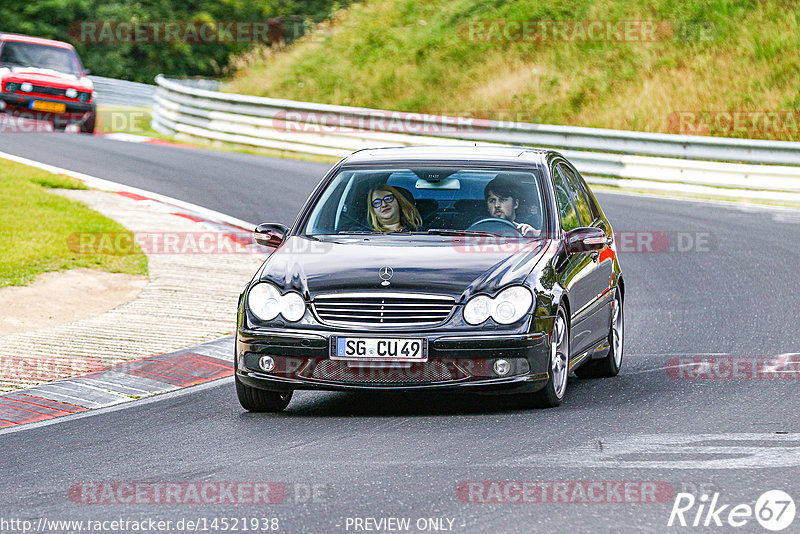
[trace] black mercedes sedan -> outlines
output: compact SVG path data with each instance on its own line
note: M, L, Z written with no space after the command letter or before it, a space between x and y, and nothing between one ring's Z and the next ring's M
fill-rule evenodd
M304 205L291 228L272 222L256 227L256 242L274 249L239 298L235 355L235 383L239 401L246 410L259 412L284 410L296 389L337 390L456 390L515 395L523 407L554 407L563 401L570 371L581 377L613 377L619 372L623 354L623 309L625 290L611 226L582 176L556 151L529 148L460 146L369 149L356 152L333 166Z

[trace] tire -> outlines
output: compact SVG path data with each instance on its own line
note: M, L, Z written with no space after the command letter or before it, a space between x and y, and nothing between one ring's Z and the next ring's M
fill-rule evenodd
M240 382L238 376L235 376L235 380L237 396L240 403L243 408L251 412L263 413L268 412L279 412L284 410L288 405L293 395L293 391L285 392L266 391L250 387Z
M87 133L92 134L95 132L96 122L96 108L93 107L91 113L87 119L81 124L80 129L81 133Z
M548 370L548 382L544 388L534 393L527 395L523 402L525 407L536 408L548 408L560 406L566 393L569 371L569 326L564 309L559 307L554 321L551 339L551 347Z
M622 363L624 344L624 324L623 301L619 291L617 289L612 305L612 310L608 338L608 342L610 346L609 352L603 359L591 360L575 370L577 376L581 378L606 378L615 376L619 373Z

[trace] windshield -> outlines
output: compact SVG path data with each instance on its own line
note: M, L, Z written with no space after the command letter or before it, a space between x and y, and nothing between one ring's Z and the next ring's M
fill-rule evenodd
M415 167L401 168L342 169L331 181L319 197L303 227L304 235L358 234L363 233L415 233L438 234L469 233L527 237L539 237L544 230L541 188L541 173L536 169L521 171L517 169Z
M53 70L80 76L82 69L76 54L71 49L17 41L6 41L0 50L0 65L30 67Z

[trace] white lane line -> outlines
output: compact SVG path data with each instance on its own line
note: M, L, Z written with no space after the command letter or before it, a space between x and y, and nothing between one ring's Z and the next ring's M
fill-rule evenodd
M796 467L800 466L800 433L743 433L687 434L647 434L625 435L601 440L598 445L558 459L557 463L567 467L620 468L712 469L754 469ZM524 465L530 462L553 461L552 455L537 455L522 458L512 463Z
M120 132L105 133L101 137L105 139L108 139L117 141L134 143L138 144L147 143L154 139L146 136L139 135Z
M100 190L114 192L126 192L142 196L201 215L206 218L242 228L248 230L255 228L256 224L249 222L194 204L156 193L118 183L82 173L24 158L11 154L0 152L0 158L41 169L56 174L63 174L77 179L83 182L88 186Z

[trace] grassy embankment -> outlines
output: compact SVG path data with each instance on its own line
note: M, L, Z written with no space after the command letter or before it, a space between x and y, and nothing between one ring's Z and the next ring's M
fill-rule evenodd
M350 9L339 11L332 21L285 51L254 53L237 58L240 70L224 88L232 92L309 101L407 111L457 114L532 122L647 131L800 140L800 15L794 3L781 0L747 1L721 0L655 0L594 1L518 0L513 2L476 0L376 0L353 5ZM656 41L585 40L559 37L554 40L552 31L543 42L509 41L490 29L492 20L536 21L657 21ZM717 128L709 112L780 112L780 119L766 122L757 115L747 115L737 127L722 119ZM683 125L691 130L681 132L676 112L694 113ZM484 31L470 32L471 24L484 24Z
M112 272L147 275L147 257L140 251L131 255L77 254L69 249L68 238L76 232L126 232L125 228L114 221L90 209L86 205L49 192L48 189L86 189L80 182L33 168L4 160L0 160L0 288L11 285L27 285L43 272L65 270L79 267L100 269Z

